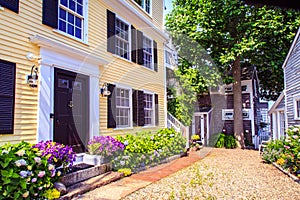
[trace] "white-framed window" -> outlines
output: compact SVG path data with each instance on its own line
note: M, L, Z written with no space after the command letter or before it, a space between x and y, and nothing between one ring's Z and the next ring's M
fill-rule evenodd
M295 95L293 99L294 101L294 119L296 120L300 120L300 94L296 95Z
M116 18L115 28L116 32L116 46L115 53L121 57L126 59L130 60L130 39L129 24L128 24L119 18Z
M58 10L59 8L58 23L58 30L63 32L77 39L84 40L86 39L84 38L87 20L85 19L87 14L86 15L86 10L87 10L85 0L59 0L59 5Z
M154 124L154 95L152 93L148 93L144 92L144 116L145 124L143 125L148 126L153 126Z
M152 1L151 3L152 0L134 0L139 6L149 14L151 14L151 5Z
M171 52L167 50L165 50L165 61L166 65L170 66L174 65L174 62L173 57Z
M145 36L143 36L143 59L144 63L143 65L148 68L151 69L153 69L153 41L147 37Z
M131 125L131 99L130 99L132 95L131 94L131 89L123 88L118 87L117 89L116 87L116 124L117 128L123 128L130 127Z

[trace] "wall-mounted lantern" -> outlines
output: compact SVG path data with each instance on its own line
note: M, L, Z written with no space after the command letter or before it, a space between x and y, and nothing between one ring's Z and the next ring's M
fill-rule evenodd
M31 69L31 74L29 75L27 75L27 84L32 88L33 88L37 87L38 75L38 66L37 68L34 64Z
M108 89L108 83L104 83L101 89L100 88L100 92L104 98L105 97L106 97L110 95L111 93Z

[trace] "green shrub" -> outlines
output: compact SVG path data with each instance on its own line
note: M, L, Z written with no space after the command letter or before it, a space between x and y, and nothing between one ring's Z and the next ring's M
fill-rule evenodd
M269 142L265 148L264 149L262 156L263 160L269 163L275 162L279 164L285 169L299 177L300 177L300 126L292 126L294 127L289 127L287 131L287 135L285 139L277 140Z
M233 137L235 136L230 135L226 135L223 133L222 132L219 136L215 146L217 148L222 148L224 147L228 149L232 149L237 147L237 143L235 138Z
M49 164L46 157L42 157L42 153L37 148L33 148L31 144L24 142L17 144L6 144L0 147L0 164L1 168L0 191L0 199L44 199L59 198L59 192L54 188L53 183L58 180L61 172L56 172L54 165Z
M113 167L115 171L121 168L129 168L135 171L146 166L153 165L160 162L164 159L173 155L179 154L184 152L186 143L185 137L184 139L181 134L174 131L174 129L160 129L157 133L153 134L150 132L141 132L134 134L128 134L124 136L117 136L116 139L122 142L126 146L123 152L112 161Z

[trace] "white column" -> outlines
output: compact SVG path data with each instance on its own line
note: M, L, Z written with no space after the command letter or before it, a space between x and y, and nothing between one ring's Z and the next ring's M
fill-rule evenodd
M89 85L90 91L90 109L89 107L90 112L89 115L90 115L89 119L90 119L89 129L90 139L94 136L98 136L99 134L99 95L100 91L99 84L99 80L97 77L91 76L90 79L90 87Z

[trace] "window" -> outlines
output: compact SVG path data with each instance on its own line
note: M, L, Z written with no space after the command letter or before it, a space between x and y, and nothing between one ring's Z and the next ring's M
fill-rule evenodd
M145 126L149 126L154 125L154 110L153 106L154 108L153 94L144 93L144 110Z
M120 56L124 58L129 60L129 51L130 53L129 46L129 25L117 18L116 19L115 27L116 35L116 46L115 53Z
M243 90L241 91L247 91L247 85L242 85L241 89Z
M0 0L0 7L2 7L2 6L16 13L19 13L19 0Z
M296 120L300 120L300 95L298 94L299 95L295 95L294 98L294 119Z
M141 5L139 6L149 14L151 13L151 0L134 0L138 5Z
M0 60L0 86L1 84L0 91L0 134L11 134L13 133L14 121L14 114L15 94L15 80L16 76L15 74L16 68L16 64L2 60Z
M129 89L117 88L116 91L116 125L118 128L129 127L131 126L130 112L130 91Z
M152 40L144 36L143 39L143 63L144 63L143 65L148 68L153 69L152 59L153 57L152 44Z
M59 30L78 39L83 39L84 31L84 0L60 0L59 2L58 23L58 30Z

